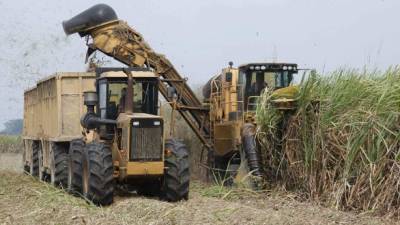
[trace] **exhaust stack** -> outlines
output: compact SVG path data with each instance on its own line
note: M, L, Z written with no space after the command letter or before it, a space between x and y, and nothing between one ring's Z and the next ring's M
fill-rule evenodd
M64 31L67 35L70 35L78 32L81 36L85 36L89 30L102 24L118 20L116 12L109 6L105 4L97 4L75 16L68 20L62 22L63 27Z

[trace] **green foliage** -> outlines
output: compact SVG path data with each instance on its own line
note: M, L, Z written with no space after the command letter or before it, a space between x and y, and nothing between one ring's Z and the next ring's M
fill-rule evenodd
M342 209L351 209L374 210L387 213L400 210L400 165L399 161L400 113L400 68L395 67L384 72L374 71L340 70L326 76L319 75L314 72L307 78L303 80L300 86L300 93L297 99L298 105L297 111L289 115L279 112L269 105L267 92L258 108L258 122L261 126L261 138L264 147L262 151L264 166L268 167L267 171L274 171L277 176L273 176L274 180L293 190L302 190L311 198L321 200ZM276 137L277 131L283 132L281 136Z

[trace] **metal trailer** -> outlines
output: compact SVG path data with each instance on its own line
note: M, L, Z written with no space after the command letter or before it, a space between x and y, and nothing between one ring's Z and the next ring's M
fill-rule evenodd
M24 169L27 171L32 171L34 176L38 176L43 179L47 178L51 180L54 164L51 159L55 148L62 149L67 154L71 140L82 137L82 128L79 121L82 115L86 114L86 108L83 103L83 93L86 91L95 91L95 73L81 72L69 72L67 73L59 73L39 81L36 86L24 92L24 113L23 136L24 152L23 157ZM42 163L31 163L37 160Z

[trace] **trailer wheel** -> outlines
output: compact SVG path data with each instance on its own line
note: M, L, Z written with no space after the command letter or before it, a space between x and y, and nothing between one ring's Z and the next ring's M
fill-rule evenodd
M67 188L68 186L68 191L74 194L78 194L82 193L82 161L85 142L80 139L76 139L71 141L69 150L68 159L68 181Z
M32 146L32 155L30 167L30 174L35 177L38 177L39 175L39 161L38 156L40 148L39 142L35 141L33 141Z
M50 177L44 170L43 161L43 150L41 147L38 152L38 158L39 164L38 162L39 166L38 168L39 172L38 170L39 176L39 180L48 182Z
M25 174L30 174L30 166L28 165L24 165L24 168L23 169Z
M65 148L62 144L54 143L52 145L51 159L50 168L50 177L51 183L55 186L63 188L67 188L68 172L68 157Z
M22 158L23 168L24 174L28 174L26 175L30 174L30 166L25 162L27 162L26 157L26 141L24 140L23 144L24 142L23 158L22 156L23 160Z
M166 140L165 146L166 150L170 152L165 159L165 165L167 168L164 177L163 192L165 200L174 202L179 201L183 199L188 200L189 188L190 177L189 166L189 156L188 151L185 145L180 141L173 139L169 139L171 140Z
M113 169L112 156L111 149L107 145L103 143L93 142L94 143L86 144L85 148L82 167L83 171L82 178L82 189L83 195L87 200L92 202L97 205L110 205L113 201L114 186L113 173Z

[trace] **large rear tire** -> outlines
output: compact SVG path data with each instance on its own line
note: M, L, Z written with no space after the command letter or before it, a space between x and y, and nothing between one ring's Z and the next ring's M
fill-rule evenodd
M97 205L110 205L113 201L114 186L113 173L113 169L112 156L111 149L107 145L103 143L93 142L85 146L83 161L82 191L84 196L87 200L92 202Z
M67 183L68 191L70 192L77 195L82 193L82 169L83 157L85 142L80 139L76 139L71 141L69 150L68 159L68 185Z
M30 175L32 175L34 177L38 177L39 175L39 157L40 145L38 141L33 141L32 144L32 155L30 167Z
M66 150L64 145L59 143L53 143L52 146L51 158L50 169L50 179L52 184L57 187L65 188L67 187L68 177L68 159L67 150Z
M189 191L190 174L189 167L189 156L188 151L185 145L180 141L174 139L166 140L165 147L170 153L170 155L165 157L165 161L166 171L164 176L164 180L163 189L164 198L168 201L174 202L188 199Z

